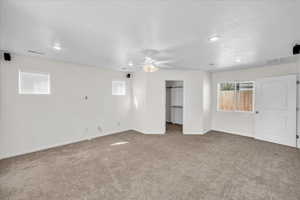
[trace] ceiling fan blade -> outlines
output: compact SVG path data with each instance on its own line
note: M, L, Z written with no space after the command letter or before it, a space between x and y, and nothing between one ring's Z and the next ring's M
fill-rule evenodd
M156 61L155 63L159 65L160 64L165 64L172 63L175 61L173 60L163 60L161 61Z
M161 51L154 49L145 49L140 52L146 56L150 57L155 55L159 53Z
M157 67L162 68L175 68L173 66L166 64L160 64L158 65L157 66Z

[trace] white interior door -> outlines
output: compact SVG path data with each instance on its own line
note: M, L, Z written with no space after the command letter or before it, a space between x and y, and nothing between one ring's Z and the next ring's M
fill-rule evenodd
M256 106L255 125L255 138L258 139L280 144L286 145L294 147L296 146L296 79L296 75L288 75L288 76L265 78L256 81L256 98L255 102Z

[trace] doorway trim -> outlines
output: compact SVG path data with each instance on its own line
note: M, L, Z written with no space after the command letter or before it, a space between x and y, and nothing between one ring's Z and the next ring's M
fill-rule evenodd
M163 100L164 106L163 105L164 109L164 119L163 124L164 122L163 128L164 126L164 133L162 134L166 134L166 104L166 85L168 81L181 81L183 84L183 100L182 121L182 134L184 134L185 118L185 112L186 104L185 106L186 98L185 100L186 96L185 81L182 79L167 79L165 80L164 81L164 87L163 96L164 96Z

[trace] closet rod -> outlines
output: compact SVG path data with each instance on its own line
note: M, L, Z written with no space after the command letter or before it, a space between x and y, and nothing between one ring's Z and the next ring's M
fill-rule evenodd
M165 87L168 88L183 88L183 86L173 86L175 87L169 86L171 87Z

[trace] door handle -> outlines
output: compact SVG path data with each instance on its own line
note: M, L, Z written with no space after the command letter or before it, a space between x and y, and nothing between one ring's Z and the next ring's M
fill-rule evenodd
M259 111L255 111L255 114L259 114Z

